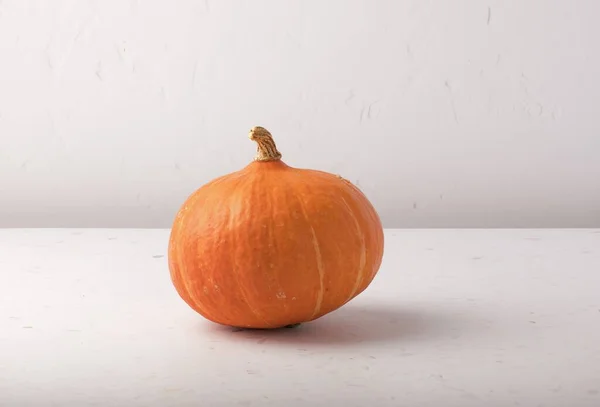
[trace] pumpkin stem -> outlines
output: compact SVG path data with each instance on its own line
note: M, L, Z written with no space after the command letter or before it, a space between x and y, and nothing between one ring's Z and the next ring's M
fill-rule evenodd
M257 154L254 159L256 161L274 161L278 160L282 157L281 153L277 149L275 143L269 131L262 127L256 126L251 129L249 134L249 138L257 143Z

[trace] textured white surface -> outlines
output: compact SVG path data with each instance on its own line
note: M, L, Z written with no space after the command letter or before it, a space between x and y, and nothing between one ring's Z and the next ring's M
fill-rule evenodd
M64 0L42 1L2 0L0 10L0 226L87 226L170 227L175 212L186 196L206 181L247 165L255 149L245 136L253 124L271 128L287 163L337 173L358 184L374 202L386 227L475 226L600 226L600 159L600 102L599 2L551 0L316 1L108 0Z
M168 235L167 230L0 230L0 406L8 406L275 406L429 406L468 407L495 406L598 407L600 399L600 230L438 230L386 231L387 249L382 269L371 287L344 308L295 330L236 332L209 323L189 309L174 291L169 280L165 252Z

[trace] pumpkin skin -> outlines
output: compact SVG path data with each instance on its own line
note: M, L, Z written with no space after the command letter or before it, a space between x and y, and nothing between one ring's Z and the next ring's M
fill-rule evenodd
M378 214L363 193L347 180L327 172L294 168L283 162L269 132L261 127L254 127L248 136L258 144L258 152L254 161L241 170L218 178L201 187L188 198L177 214L171 231L168 254L171 279L179 295L190 307L209 320L222 325L247 328L278 328L314 320L337 309L365 290L377 273L382 261L384 244L383 230Z

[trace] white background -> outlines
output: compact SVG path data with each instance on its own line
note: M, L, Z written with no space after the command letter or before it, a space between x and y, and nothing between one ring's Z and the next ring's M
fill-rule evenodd
M376 206L386 227L600 226L600 3L594 0L432 1L322 1L100 0L44 1L2 0L0 10L0 226L67 226L168 227L181 202L195 189L212 178L238 169L250 162L255 150L246 133L253 124L270 128L288 164L339 173L359 185Z

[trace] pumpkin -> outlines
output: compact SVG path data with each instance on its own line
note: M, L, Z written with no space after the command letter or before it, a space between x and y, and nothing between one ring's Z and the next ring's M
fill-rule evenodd
M185 202L177 214L170 234L168 256L171 279L177 292L188 305L208 320L224 325L243 328L280 328L314 320L339 308L367 288L377 273L382 260L384 243L383 229L377 212L362 192L347 179L325 172L291 167L284 163L270 133L262 127L254 127L248 137L258 144L255 160L239 171L217 178L198 189Z

